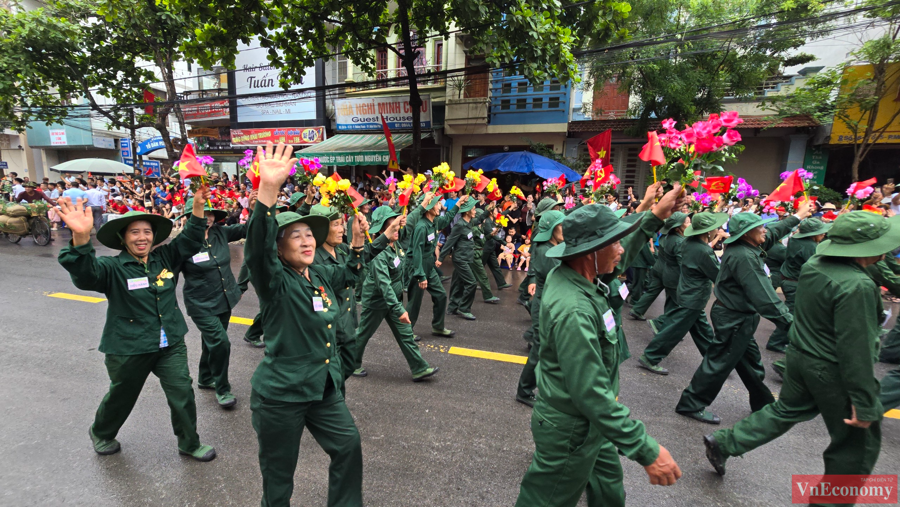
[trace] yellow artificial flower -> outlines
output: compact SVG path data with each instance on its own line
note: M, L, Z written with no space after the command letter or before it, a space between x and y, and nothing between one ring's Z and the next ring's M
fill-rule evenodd
M414 193L419 193L421 191L421 187L418 185L414 185L413 187Z
M407 174L406 173L403 177L403 181L407 183L411 183L413 181L413 177L411 175Z
M422 174L418 174L415 178L414 182L418 185L420 185L426 182L427 180L426 176Z
M493 192L497 187L497 183L496 178L492 178L488 185L487 186L487 191L489 192Z
M402 181L396 184L397 188L405 190L405 189L409 188L410 184L410 182L406 181Z
M330 205L330 200L328 196L323 196L320 202L321 205L327 207L331 206Z
M342 180L338 182L338 186L339 190L346 192L349 188L351 184L350 180L346 179L342 179Z
M317 187L321 187L326 181L327 178L321 173L318 173L313 180L313 185Z

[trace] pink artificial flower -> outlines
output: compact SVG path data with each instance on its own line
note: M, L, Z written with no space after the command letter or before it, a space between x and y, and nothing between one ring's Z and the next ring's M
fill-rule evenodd
M736 111L729 111L727 112L722 112L720 116L720 120L725 127L731 128L735 127L739 124L744 122L744 120L739 118L739 113Z
M717 151L721 149L725 146L725 142L723 137L721 136L714 136L713 139L715 147L715 151Z
M670 118L665 120L662 123L662 127L668 131L674 129L676 122L674 119Z
M681 133L681 137L684 143L688 144L695 143L697 136L694 129L691 127L686 127Z
M715 133L712 129L709 122L703 121L699 121L694 123L692 127L698 138L704 138L709 136Z
M694 145L696 154L699 155L715 151L716 147L715 142L712 137L704 137L697 140Z
M709 118L708 124L710 129L713 133L717 133L722 128L723 124L720 119L718 114L711 114Z
M857 190L854 194L857 199L866 199L873 193L874 189L870 186Z
M612 188L615 189L621 182L618 177L614 174L611 174L608 180L608 184L612 185Z
M671 136L668 133L664 134L660 134L658 135L658 139L660 143L661 146L665 147L669 147L670 137Z
M742 139L740 134L738 131L731 129L727 129L723 136L722 136L724 140L724 144L728 146L732 146L741 141Z

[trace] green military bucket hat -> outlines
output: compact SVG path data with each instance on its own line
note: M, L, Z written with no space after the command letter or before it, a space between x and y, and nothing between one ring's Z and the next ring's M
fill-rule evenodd
M553 247L547 251L546 256L552 258L569 259L588 254L609 245L634 231L640 226L641 219L632 224L619 220L611 209L603 205L589 205L578 209L566 217L562 223L565 241Z
M793 238L800 239L827 233L831 228L833 224L831 223L826 223L817 218L809 218L800 223L798 233L793 236Z
M626 214L627 210L626 208L620 208L614 212L615 216L620 219Z
M173 226L173 224L171 220L161 216L138 211L129 211L120 218L112 220L101 226L97 234L97 238L100 243L109 248L119 250L124 250L124 241L121 233L130 224L137 221L146 221L150 223L154 234L153 239L153 246L158 245L168 238Z
M546 212L553 210L554 207L559 206L563 204L556 199L551 197L545 197L539 201L534 214L535 217L539 218Z
M476 206L477 202L476 200L470 198L460 207L459 212L460 213L465 213L472 210L475 206Z
M380 206L374 211L372 224L369 229L370 234L376 234L380 232L384 226L387 220L400 216L399 212L393 210L388 206Z
M330 227L330 222L326 216L315 214L311 214L307 216L301 216L297 213L288 211L281 213L276 216L276 221L278 225L278 238L282 238L282 233L285 227L296 222L305 223L310 227L317 244L317 246L323 244L328 235Z
M427 211L433 208L440 202L442 198L442 194L435 194L427 204L425 207Z
M298 202L302 199L305 199L306 195L305 193L301 192L294 192L291 196L289 201L289 205L292 206L296 206Z
M330 221L337 220L340 216L338 210L332 207L328 207L320 204L317 204L311 207L310 215L317 215L326 217Z
M702 234L713 231L723 226L729 219L729 215L726 213L700 212L692 217L691 225L685 230L684 235L686 237Z
M664 224L660 231L663 234L667 234L673 229L678 227L682 225L689 215L685 213L681 212L674 212L664 223Z
M547 241L551 239L554 229L563 222L566 216L563 212L556 210L550 210L545 212L538 224L538 231L533 239L534 243Z
M816 253L821 255L843 257L867 257L881 255L900 247L900 215L887 219L877 214L866 211L856 211L837 216L826 238L817 246Z
M724 240L725 244L733 243L746 233L755 228L777 220L775 217L764 219L754 213L748 212L742 212L732 216L728 223L730 237Z
M215 219L215 223L225 219L228 213L224 210L217 209L210 207L209 202L204 205L204 212L213 212ZM188 216L192 215L193 203L193 198L189 198L185 204L185 213L176 218L177 219Z

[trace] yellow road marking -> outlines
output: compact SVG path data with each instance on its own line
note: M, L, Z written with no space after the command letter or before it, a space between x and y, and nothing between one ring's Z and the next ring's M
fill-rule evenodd
M885 417L896 419L900 419L900 410L895 409L891 409L884 414L884 418Z
M525 364L527 361L527 356L522 356L484 351L458 347L451 347L448 352L451 354L492 360L520 364Z
M245 325L249 326L253 324L254 320L252 319L245 318L233 316L230 319L230 323Z
M106 298L100 298L73 294L63 293L52 293L47 296L56 298L77 301L91 303L97 303L106 301Z

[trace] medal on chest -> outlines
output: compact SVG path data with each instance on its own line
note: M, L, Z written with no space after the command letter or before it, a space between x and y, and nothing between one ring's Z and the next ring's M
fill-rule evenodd
M164 268L157 277L156 285L160 287L164 287L164 280L168 279L172 279L174 277L174 273L170 272Z

